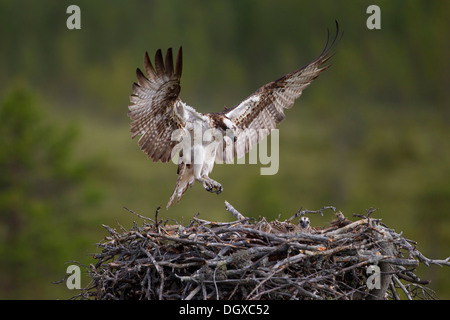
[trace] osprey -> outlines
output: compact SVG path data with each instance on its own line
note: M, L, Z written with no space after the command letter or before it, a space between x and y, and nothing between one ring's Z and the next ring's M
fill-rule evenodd
M300 218L298 222L298 226L301 232L305 233L309 233L311 229L310 223L310 219L308 217L304 217L304 216Z
M145 75L138 67L136 71L138 83L133 83L128 115L132 121L131 126L132 139L141 134L138 144L141 150L154 161L167 162L178 155L178 177L174 191L166 207L170 207L176 198L178 202L189 186L193 185L197 179L208 192L222 193L222 185L209 177L216 160L227 163L233 162L234 158L241 158L255 145L270 133L285 117L284 110L292 107L294 102L319 74L330 66L324 66L334 53L332 50L337 42L339 29L336 21L336 35L331 43L328 35L326 44L320 55L308 64L280 78L261 87L247 98L232 108L216 113L200 113L186 104L179 98L182 69L182 47L179 48L174 68L172 50L168 48L164 62L160 48L156 53L153 66L146 51L144 58Z

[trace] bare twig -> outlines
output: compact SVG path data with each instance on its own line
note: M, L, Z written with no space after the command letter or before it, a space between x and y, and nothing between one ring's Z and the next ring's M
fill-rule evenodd
M129 212L137 216L142 219L147 220L153 223L154 223L154 219L153 221L152 219L141 215L128 208L124 206L123 208Z
M245 217L239 212L230 204L226 201L225 202L225 206L226 210L230 212L236 219L242 222L247 220L249 219Z
M290 218L286 221L291 221L295 218L297 217L301 217L307 214L319 214L322 216L323 216L323 212L328 209L332 209L334 213L336 210L336 208L332 206L325 206L318 210L310 210L301 208Z

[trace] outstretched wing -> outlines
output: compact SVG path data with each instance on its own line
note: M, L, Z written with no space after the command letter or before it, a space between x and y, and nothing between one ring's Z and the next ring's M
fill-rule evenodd
M319 56L311 62L295 71L267 84L260 88L246 99L231 109L223 112L238 128L234 145L234 152L223 151L223 161L228 162L232 162L235 155L238 159L246 154L252 147L269 134L276 125L285 119L284 109L288 109L293 106L295 99L299 98L302 93L320 73L330 66L322 66L333 56L335 44L338 42L339 29L337 21L336 24L336 35L330 44L329 32L325 47Z
M183 120L177 109L184 109L184 104L178 97L180 90L180 81L182 69L182 48L180 48L177 56L175 70L173 64L172 50L168 49L165 59L165 65L163 61L161 50L157 51L155 57L155 69L153 66L146 51L144 58L144 66L147 76L145 76L139 68L136 71L138 83L134 83L132 87L133 93L130 97L130 102L128 115L133 121L131 127L132 139L141 134L138 144L141 149L154 161L161 160L163 163L169 161L171 157L171 151L177 142L171 141L172 133L177 129L182 129L184 125Z

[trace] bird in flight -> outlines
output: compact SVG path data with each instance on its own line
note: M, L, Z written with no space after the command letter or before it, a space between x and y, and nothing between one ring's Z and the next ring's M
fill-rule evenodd
M133 138L140 135L138 143L141 150L155 162L159 161L166 162L178 158L177 180L174 191L166 207L169 208L175 200L179 201L189 186L193 185L195 181L201 182L207 191L219 194L223 189L221 184L209 177L215 161L230 163L242 157L255 145L270 133L285 117L284 109L292 108L294 102L319 74L330 66L324 64L335 54L335 46L340 40L338 23L336 21L336 34L331 41L328 33L326 45L319 56L301 68L263 86L237 105L221 112L200 113L179 98L182 69L182 47L179 48L174 67L172 49L168 48L164 61L160 48L156 53L153 66L146 51L144 58L145 75L138 67L136 71L138 82L133 83L128 115L132 121L130 130Z

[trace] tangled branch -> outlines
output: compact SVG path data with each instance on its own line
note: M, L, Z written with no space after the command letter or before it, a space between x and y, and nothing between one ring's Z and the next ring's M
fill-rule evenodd
M246 217L226 202L226 208L237 220L230 222L215 222L194 217L186 227L178 223L172 224L158 220L158 209L153 220L126 209L146 221L143 225L120 231L104 226L109 234L98 246L101 252L93 256L98 261L87 269L92 282L74 298L99 299L246 299L250 300L269 299L400 299L400 291L409 299L418 298L428 299L435 298L434 292L425 287L429 281L420 279L415 272L419 264L450 266L449 258L442 260L429 259L417 250L415 242L405 238L383 224L380 219L373 219L369 210L365 216L358 216L359 220L351 221L333 207L325 207L316 211L300 210L288 220L267 222L265 218L254 220ZM296 218L315 213L323 214L326 209L331 209L336 216L329 226L322 228L302 228L291 222ZM367 270L368 266L377 266L381 272L377 281L373 284Z

